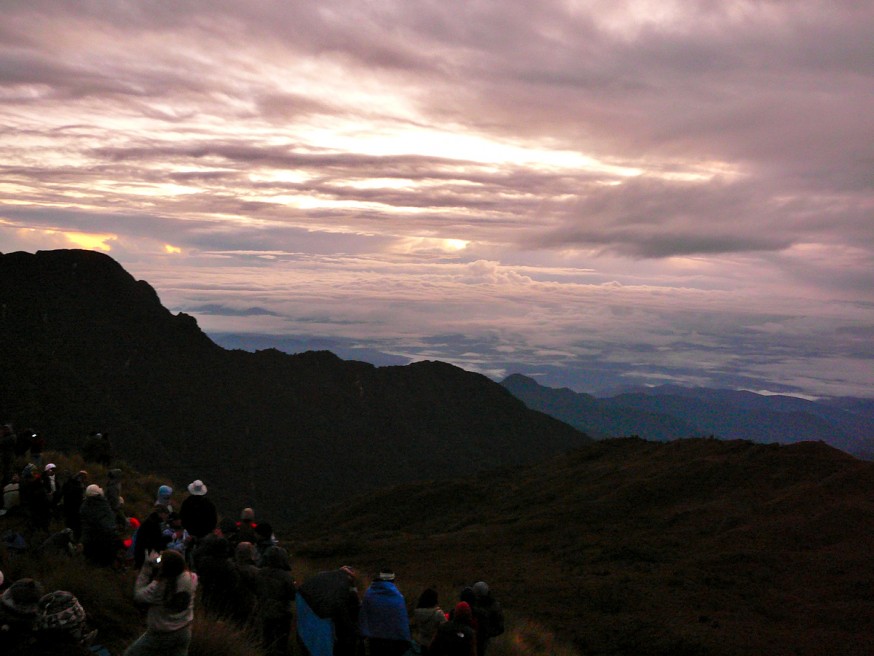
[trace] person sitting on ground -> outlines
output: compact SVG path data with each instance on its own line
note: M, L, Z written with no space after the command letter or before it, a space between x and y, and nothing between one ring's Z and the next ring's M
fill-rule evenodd
M394 583L395 575L391 569L383 567L365 592L360 611L359 622L361 633L366 642L370 656L401 656L409 649L411 640L409 620L404 597Z
M40 597L36 622L35 642L28 650L28 656L53 656L59 654L66 656L93 656L94 652L90 648L90 644L96 635L96 630L90 631L87 624L85 611L75 596L68 591L58 590Z
M437 590L428 588L421 593L411 619L412 636L424 653L432 641L438 628L441 624L447 621L447 616L439 606Z
M477 656L476 632L472 625L473 621L473 616L471 608L467 602L461 601L456 606L452 613L451 619L439 626L432 642L427 651L428 656Z
M263 555L263 566L258 570L257 587L259 603L258 615L261 624L263 647L272 656L284 656L288 654L289 642L291 631L293 606L295 598L295 582L291 572L289 556L286 550L280 547L272 546Z
M42 584L31 578L21 578L14 582L0 597L0 654L11 654L13 650L28 644L31 638L38 611L37 604L43 594Z
M4 514L10 512L19 510L20 506L20 476L14 473L7 484L3 488L3 502Z
M40 555L64 556L71 557L76 553L76 548L71 529L66 528L51 535L37 548L36 553Z
M176 550L183 554L185 553L186 537L186 533L183 527L178 513L174 512L170 512L168 516L166 524L163 530L163 536L167 541L166 548Z
M147 630L124 652L124 656L187 656L191 638L191 626L194 615L194 606L197 583L197 575L187 570L184 557L176 551L166 550L159 555L149 554L137 577L134 588L134 601L148 606L146 622Z

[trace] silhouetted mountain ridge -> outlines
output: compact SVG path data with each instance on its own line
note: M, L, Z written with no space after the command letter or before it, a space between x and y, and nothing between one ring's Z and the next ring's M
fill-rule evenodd
M563 423L528 408L490 379L437 361L381 369L365 363L343 361L328 351L290 355L271 349L253 353L223 350L208 338L189 315L169 313L148 283L136 281L106 254L75 250L0 255L0 353L5 369L0 385L0 410L6 418L44 430L52 447L70 447L92 430L107 430L119 453L141 469L163 472L181 484L199 477L208 483L221 504L233 509L249 504L287 519L380 485L473 472L495 466L532 462L577 446L589 438Z

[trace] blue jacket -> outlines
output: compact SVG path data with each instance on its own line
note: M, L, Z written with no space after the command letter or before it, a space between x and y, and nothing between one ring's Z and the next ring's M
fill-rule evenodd
M392 640L404 640L409 641L411 637L407 612L404 597L392 582L377 580L372 583L365 593L359 619L361 632L364 637Z

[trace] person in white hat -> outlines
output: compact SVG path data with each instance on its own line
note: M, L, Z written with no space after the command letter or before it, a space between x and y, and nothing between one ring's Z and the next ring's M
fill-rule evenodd
M199 478L188 485L189 496L181 503L179 514L183 527L195 541L201 539L215 530L218 524L218 515L215 505L206 497L207 487ZM195 545L189 544L189 550Z

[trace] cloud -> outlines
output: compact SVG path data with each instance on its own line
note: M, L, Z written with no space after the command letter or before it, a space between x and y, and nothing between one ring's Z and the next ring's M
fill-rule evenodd
M874 114L874 8L867 3L822 0L707 2L618 0L476 3L400 2L232 3L225 0L155 3L85 1L71 5L39 0L5 2L0 47L0 245L29 250L93 244L154 285L173 309L198 308L200 324L217 333L318 336L401 358L440 356L494 375L518 365L583 386L575 369L606 382L622 375L696 381L720 379L755 389L778 389L781 370L790 388L871 389L856 363L871 364L859 337L874 324L872 309Z

